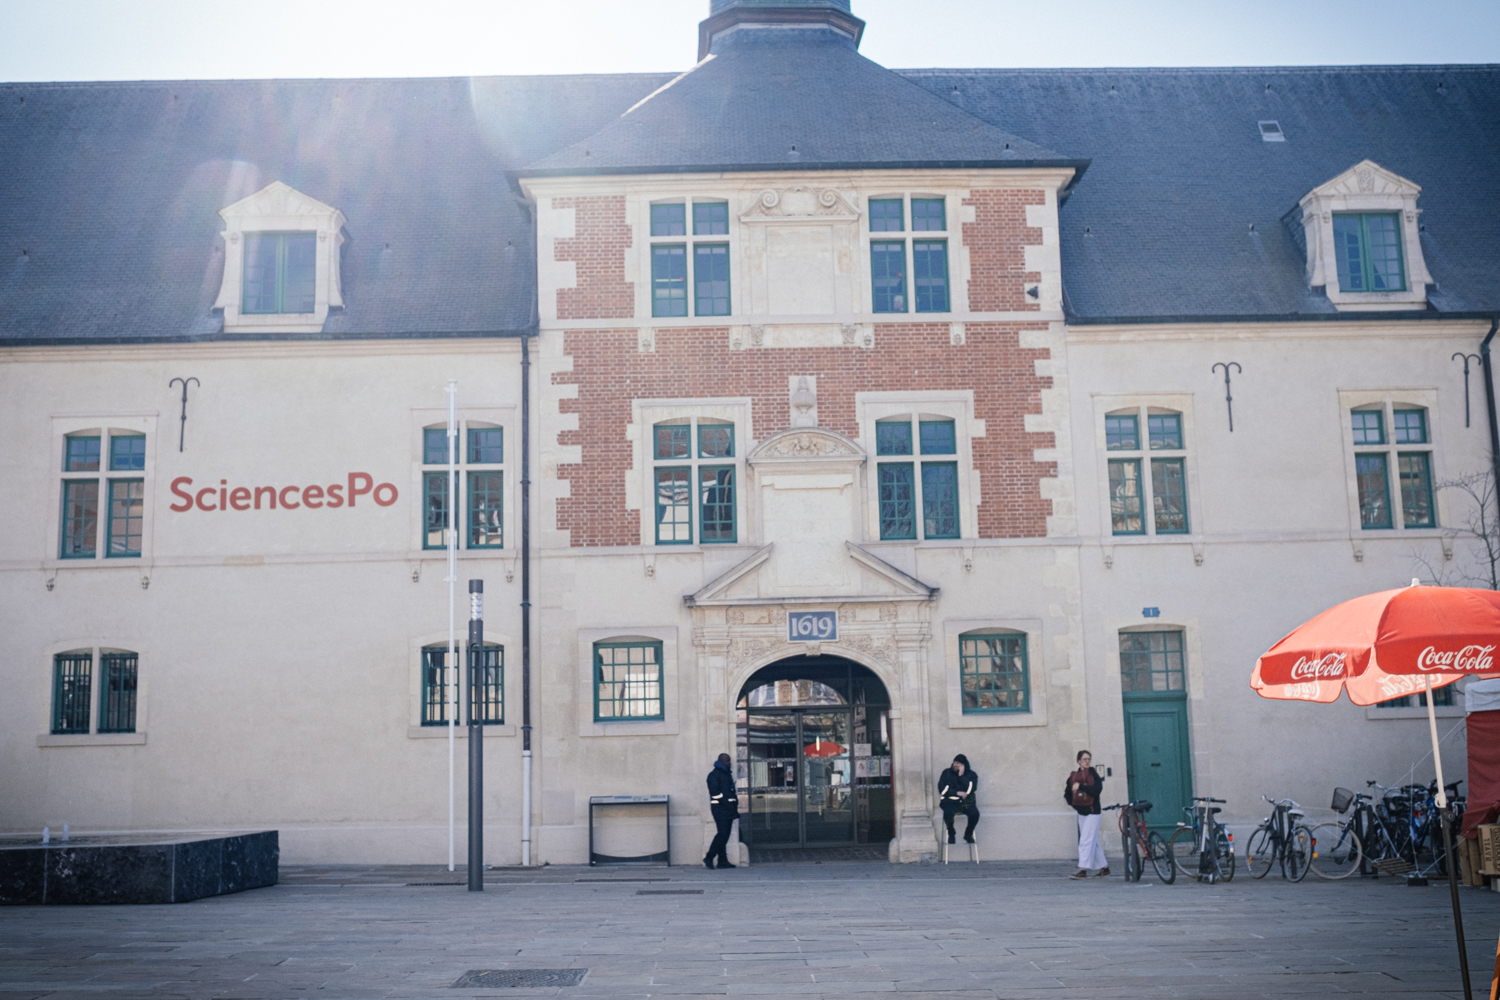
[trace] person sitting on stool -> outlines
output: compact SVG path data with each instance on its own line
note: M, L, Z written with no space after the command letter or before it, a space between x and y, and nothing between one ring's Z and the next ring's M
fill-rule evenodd
M738 802L730 755L721 752L707 778L711 811L717 830L703 862L706 868L712 869L716 867L725 869L738 867L729 861L726 850L734 821L738 818Z
M963 812L967 818L964 839L966 843L974 843L974 830L980 817L976 804L978 776L972 769L966 756L958 753L951 765L941 773L939 780L939 796L949 843L954 845L956 834L954 821L955 813Z

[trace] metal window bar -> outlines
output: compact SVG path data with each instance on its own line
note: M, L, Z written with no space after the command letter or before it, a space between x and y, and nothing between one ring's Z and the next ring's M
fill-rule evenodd
M961 684L963 713L1006 712L1029 711L1029 681L1025 636L1017 634L981 634L961 637Z
M53 710L51 733L56 734L85 734L89 732L89 716L92 676L92 653L86 654L59 654L54 657Z
M136 728L136 717L138 670L138 656L132 653L109 653L101 655L101 699L98 733L134 733Z
M663 718L661 643L595 644L595 721L619 719L642 720Z
M504 722L503 666L504 652L503 647L486 644L481 651L481 661L477 664L471 664L469 709L472 717L484 725L498 725Z

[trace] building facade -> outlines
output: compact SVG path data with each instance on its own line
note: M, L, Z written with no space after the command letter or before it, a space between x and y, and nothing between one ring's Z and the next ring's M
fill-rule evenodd
M1500 311L1500 173L1491 162L1500 78L1494 67L1094 71L886 70L857 54L862 24L842 0L712 1L696 65L684 75L387 81L21 85L3 87L5 277L0 280L0 413L10 474L2 480L0 827L104 830L279 829L287 861L443 861L453 668L448 653L446 544L457 533L459 581L484 580L486 639L467 698L485 722L487 860L587 861L591 796L671 794L673 861L694 861L711 833L702 777L716 753L732 753L745 806L739 841L764 848L866 845L906 862L935 853L935 775L960 751L979 773L984 858L1065 857L1075 838L1060 786L1080 748L1108 770L1106 798L1149 797L1168 826L1193 794L1225 797L1234 822L1255 822L1265 793L1319 806L1334 784L1432 777L1417 700L1371 708L1262 702L1247 685L1256 655L1325 606L1375 589L1488 575L1463 488L1489 483L1491 418L1478 353ZM624 858L660 851L660 818L600 818L598 852ZM457 379L457 493L450 477L445 386ZM529 714L531 823L521 829Z

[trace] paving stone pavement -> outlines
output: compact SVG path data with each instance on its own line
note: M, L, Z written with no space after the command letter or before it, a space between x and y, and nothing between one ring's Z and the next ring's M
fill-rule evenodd
M1070 883L1064 861L905 866L831 861L752 866L733 871L629 866L489 870L483 895L464 891L464 873L433 866L284 866L279 886L166 907L11 907L0 910L0 1000L161 1000L172 997L254 1000L290 998L637 997L763 996L838 997L855 993L900 993L903 1000L1106 1000L1110 998L1461 997L1446 884L1411 889L1399 880L1285 883L1277 876L1218 885L1126 883L1117 876ZM1470 888L1462 893L1476 996L1486 996L1500 921L1500 894ZM453 987L470 970L588 969L580 986L536 989Z

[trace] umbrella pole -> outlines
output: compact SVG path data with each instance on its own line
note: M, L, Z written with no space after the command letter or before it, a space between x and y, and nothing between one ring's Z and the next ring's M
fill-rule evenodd
M1424 675L1427 711L1438 787L1436 801L1440 811L1456 937L1465 1000L1472 1000L1472 992L1468 968L1465 942L1451 833L1450 818L1440 755L1430 674Z

